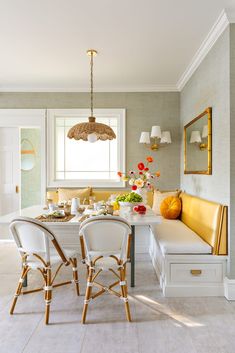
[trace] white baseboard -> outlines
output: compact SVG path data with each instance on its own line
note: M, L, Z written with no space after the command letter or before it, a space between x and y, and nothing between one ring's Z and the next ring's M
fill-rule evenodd
M226 277L225 276L224 285L224 296L225 296L227 300L235 300L235 279L230 279Z
M163 293L165 297L214 297L219 297L224 296L224 288L223 284L210 284L208 283L204 285L201 284L197 286L193 285L188 285L184 284L178 285L163 285Z

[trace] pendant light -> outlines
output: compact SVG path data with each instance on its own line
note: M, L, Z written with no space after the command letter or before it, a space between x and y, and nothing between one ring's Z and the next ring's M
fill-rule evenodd
M97 55L97 51L93 49L87 50L87 55L90 56L90 71L91 75L90 86L91 113L90 117L88 118L88 122L81 123L77 124L70 129L68 133L67 137L71 139L88 141L92 143L98 140L102 140L102 141L115 139L117 137L111 127L105 124L95 122L97 121L93 114L93 57Z

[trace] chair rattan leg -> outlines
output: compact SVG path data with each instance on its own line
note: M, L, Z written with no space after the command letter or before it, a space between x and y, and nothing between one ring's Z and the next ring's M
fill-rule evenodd
M26 267L23 267L20 279L19 280L19 281L16 291L13 301L10 311L11 316L14 312L14 311L16 304L18 298L21 293L23 285L24 280L29 270L29 267L25 266Z
M51 269L49 266L46 270L46 284L44 288L45 292L45 301L46 305L45 314L45 324L47 324L49 323L50 307L52 296L52 291L51 274Z
M85 297L83 310L82 317L82 324L85 324L87 312L89 300L90 300L92 291L93 269L89 268L89 274L87 280L87 285Z
M124 279L126 282L126 263L124 266ZM126 294L128 297L128 287L126 284Z
M73 258L72 260L73 270L73 279L75 284L76 290L78 296L80 295L79 284L78 276L77 263L77 258Z
M121 278L120 284L122 296L123 299L125 304L126 317L129 322L131 322L131 317L129 304L128 300L127 291L127 286L126 282L125 273L124 269L120 269L120 280Z

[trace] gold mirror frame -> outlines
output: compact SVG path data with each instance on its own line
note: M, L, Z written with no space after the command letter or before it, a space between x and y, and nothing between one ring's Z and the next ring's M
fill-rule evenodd
M190 122L184 126L184 174L200 174L211 175L212 173L212 108L208 107L205 111L195 118ZM201 118L205 116L206 115L208 115L208 145L207 149L208 155L207 162L208 160L207 170L197 171L191 171L187 170L187 128Z

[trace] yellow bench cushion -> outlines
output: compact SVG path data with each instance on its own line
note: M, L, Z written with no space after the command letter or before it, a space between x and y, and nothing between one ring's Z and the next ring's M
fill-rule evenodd
M212 254L226 254L227 250L227 244L227 230L223 223L227 221L223 217L225 216L224 211L224 206L220 204L199 198L185 193L181 193L179 197L180 197L182 205L181 217L181 221L196 233L206 242L213 248Z

